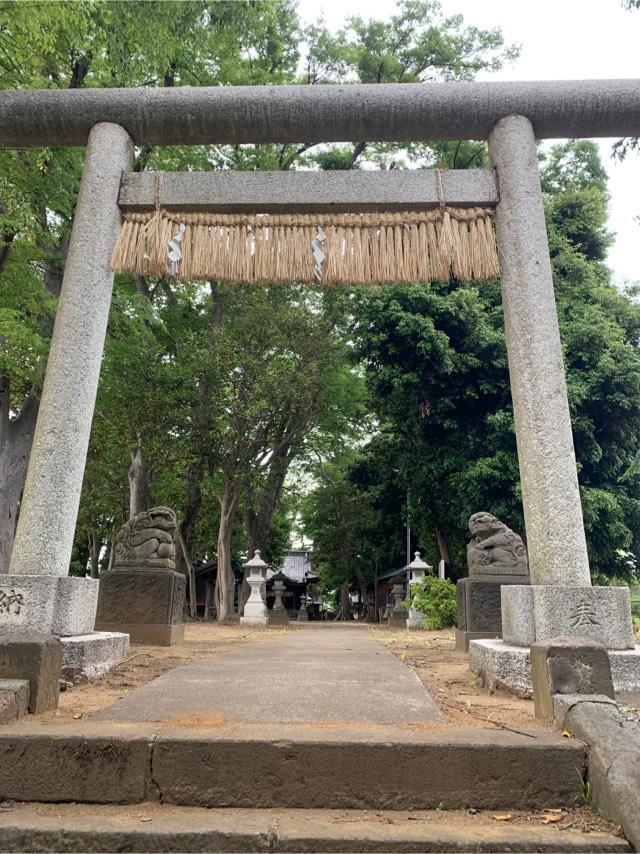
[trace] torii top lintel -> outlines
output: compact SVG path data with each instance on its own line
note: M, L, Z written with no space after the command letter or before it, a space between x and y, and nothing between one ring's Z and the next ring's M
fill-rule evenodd
M11 90L0 91L0 147L83 146L93 125L104 121L122 125L136 142L158 145L360 141L398 141L448 139L486 139L497 121L510 114L529 117L539 138L640 136L640 79L604 80L398 84L376 84L214 87Z

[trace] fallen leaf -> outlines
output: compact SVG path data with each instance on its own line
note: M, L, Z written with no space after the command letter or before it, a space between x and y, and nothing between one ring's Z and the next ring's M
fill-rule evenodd
M150 817L144 817L139 820L142 822L148 822L152 821L152 818Z
M543 824L555 823L563 820L565 816L556 814L557 815L545 815L541 820Z
M83 716L83 714L81 713L77 713L72 716L74 720L78 720L82 718Z
M570 731L564 730L561 732L562 737L570 738L572 737L572 733Z
M493 819L499 821L507 821L511 819L512 818L512 814L498 814L492 816Z

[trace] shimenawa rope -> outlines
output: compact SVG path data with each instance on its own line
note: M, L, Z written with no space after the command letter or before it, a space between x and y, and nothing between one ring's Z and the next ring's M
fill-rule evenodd
M438 208L403 211L393 210L362 213L305 213L241 214L166 211L161 205L161 172L156 175L154 212L125 214L111 262L115 272L135 272L142 275L169 276L187 281L213 278L235 283L319 283L329 285L407 283L446 280L453 276L462 281L491 279L499 275L491 207L459 208L446 206L441 170L436 170Z

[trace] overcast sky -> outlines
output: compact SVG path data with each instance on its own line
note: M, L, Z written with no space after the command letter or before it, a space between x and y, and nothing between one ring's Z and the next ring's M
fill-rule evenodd
M463 13L466 23L484 28L501 27L508 43L516 42L522 46L520 58L498 74L482 75L480 79L518 80L640 77L640 11L628 12L622 8L621 0L538 0L526 2L515 0L442 0L443 13L448 14ZM612 140L598 140L610 180L610 229L617 235L608 260L618 281L640 280L640 225L633 220L640 212L640 154L630 154L622 164L611 159ZM299 0L299 10L304 22L314 21L322 11L330 28L337 28L347 16L353 14L365 17L388 17L395 11L393 0Z

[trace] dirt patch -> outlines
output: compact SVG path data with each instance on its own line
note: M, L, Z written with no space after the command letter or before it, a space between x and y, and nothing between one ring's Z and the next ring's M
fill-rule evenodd
M477 677L469 670L467 654L455 649L455 636L453 630L428 631L411 631L372 626L368 628L372 637L387 647L416 672L451 725L468 727L476 726L485 728L490 725L519 730L550 729L550 725L535 718L533 700L519 698L500 690L490 693L483 689Z
M37 716L43 721L61 723L85 718L117 701L131 691L151 681L171 669L198 661L219 654L224 654L248 643L256 643L283 637L287 632L302 630L297 627L251 627L236 625L220 625L213 623L194 623L185 625L185 641L170 647L131 645L127 658L97 682L76 685L61 693L58 710Z

